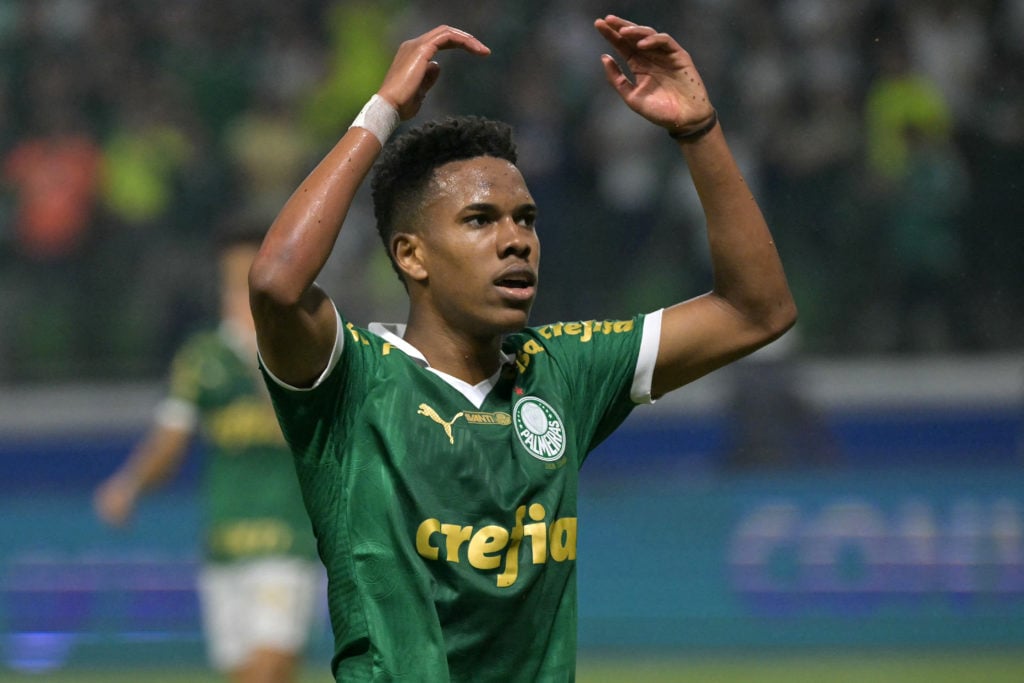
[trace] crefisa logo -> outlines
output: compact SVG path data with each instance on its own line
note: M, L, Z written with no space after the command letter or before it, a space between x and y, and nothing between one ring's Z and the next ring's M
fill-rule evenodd
M532 456L545 462L557 461L564 454L566 439L563 421L553 408L546 402L536 397L528 396L519 400L515 405L513 411L513 424L521 444Z

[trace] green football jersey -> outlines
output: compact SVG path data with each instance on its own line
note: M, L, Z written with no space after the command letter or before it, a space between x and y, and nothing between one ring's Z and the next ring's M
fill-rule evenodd
M176 355L171 370L169 403L184 407L197 420L204 447L202 497L204 509L204 554L207 560L221 562L270 555L287 555L315 559L316 550L310 522L302 500L293 459L279 427L264 383L257 370L255 358L243 358L226 327L218 331L199 333L190 338Z
M570 681L575 675L577 615L576 571L578 469L589 452L625 419L638 400L649 398L649 377L635 400L638 357L652 369L654 352L642 353L644 315L631 320L564 323L528 329L507 337L503 345L506 363L493 379L473 387L429 369L421 354L381 325L365 330L340 321L341 348L314 389L292 389L267 376L278 417L296 457L299 476L329 582L328 599L335 639L333 670L338 681Z

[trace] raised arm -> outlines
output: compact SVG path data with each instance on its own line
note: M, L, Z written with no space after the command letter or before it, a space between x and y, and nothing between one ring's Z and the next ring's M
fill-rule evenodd
M483 56L491 51L472 35L448 26L441 26L401 44L378 92L354 124L290 197L270 228L249 274L250 300L262 357L267 368L282 380L296 386L309 386L327 366L336 336L336 321L330 299L314 282L329 257L355 195L397 123L415 116L424 98L439 76L440 66L432 60L439 50L460 49Z
M783 334L796 321L796 309L773 241L764 218L731 153L706 90L689 54L670 36L611 15L596 21L594 25L624 60L632 76L627 76L612 56L602 55L606 78L630 108L653 123L665 128L675 139L687 163L705 214L713 273L713 286L710 292L665 309L652 389L655 398L749 353Z

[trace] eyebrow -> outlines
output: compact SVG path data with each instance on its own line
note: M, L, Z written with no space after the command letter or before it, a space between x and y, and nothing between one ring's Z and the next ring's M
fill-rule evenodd
M479 202L467 205L461 210L466 211L474 211L483 212L492 211L498 208L496 204L484 202ZM537 206L533 203L524 203L517 206L513 209L512 213L519 213L523 211L531 211L535 213L537 212Z

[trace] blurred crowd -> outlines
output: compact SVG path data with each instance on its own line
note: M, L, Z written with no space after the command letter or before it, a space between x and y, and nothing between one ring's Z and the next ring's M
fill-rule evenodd
M183 335L217 316L211 243L218 225L233 219L269 223L289 193L340 135L379 82L399 41L443 22L471 31L494 50L488 59L443 53L441 79L420 117L471 112L508 120L516 127L522 168L539 205L544 264L535 320L624 316L704 291L710 281L700 210L675 147L660 130L631 114L605 82L598 57L605 49L591 22L608 10L672 33L694 56L747 177L769 218L800 306L800 351L825 355L980 352L1019 348L1024 341L1024 240L1017 232L1024 219L1024 0L634 0L609 3L584 0L315 1L311 0L0 0L0 382L143 379L158 375ZM367 199L362 197L322 282L355 322L404 319L403 294L376 236Z

